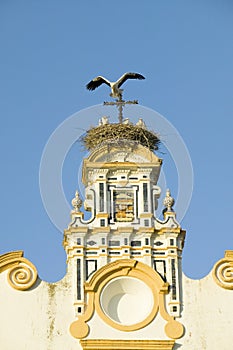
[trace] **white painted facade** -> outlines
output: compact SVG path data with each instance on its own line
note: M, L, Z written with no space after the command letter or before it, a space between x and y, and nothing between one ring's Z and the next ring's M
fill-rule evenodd
M182 274L182 251L186 234L177 221L175 213L172 209L174 202L168 191L164 202L165 208L163 221L158 219L156 212L160 189L157 185L162 161L145 146L122 140L121 142L106 142L95 149L83 163L83 180L86 190L84 208L92 214L86 221L81 210L82 202L77 192L72 204L74 208L71 213L71 223L65 231L63 244L67 254L67 274L60 282L50 284L40 280L34 266L18 252L6 254L0 257L0 339L1 349L8 350L46 349L50 350L105 349L141 349L232 350L233 337L233 251L227 251L225 257L217 263L210 274L201 280L191 280Z
M52 285L39 280L32 290L26 291L18 291L9 286L7 282L7 270L0 275L1 288L0 289L1 311L0 343L3 350L27 350L31 349L38 350L44 349L59 350L68 349L73 350L82 349L78 340L70 336L69 327L74 318L74 310L69 275L62 280ZM233 339L233 313L232 290L221 289L214 281L211 273L201 280L191 280L183 275L183 307L182 316L179 320L185 327L185 335L176 341L174 349L209 350L231 350ZM162 330L166 322L159 317L144 329L132 332L119 331L105 324L96 313L90 322L90 337L96 339L100 338L121 339L168 339Z

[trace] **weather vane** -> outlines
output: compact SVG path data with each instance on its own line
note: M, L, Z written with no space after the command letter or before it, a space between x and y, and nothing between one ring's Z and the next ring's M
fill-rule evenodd
M110 96L116 99L116 101L112 102L104 102L104 105L115 105L118 107L119 115L118 113L119 123L123 123L123 107L127 104L138 104L138 100L129 101L125 101L122 99L123 89L120 89L120 88L126 80L131 79L137 79L142 80L146 78L140 74L128 72L123 75L115 82L111 82L105 78L101 76L99 76L90 81L86 86L87 89L92 91L104 83L111 87L111 91Z

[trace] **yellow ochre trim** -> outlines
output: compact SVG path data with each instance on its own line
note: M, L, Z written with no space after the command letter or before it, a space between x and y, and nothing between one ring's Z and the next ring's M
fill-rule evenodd
M77 217L79 217L83 219L84 217L84 213L79 211L72 210L71 212L71 216L72 218Z
M233 259L233 250L226 250L225 253L225 258L228 258Z
M153 283L150 279L142 278L140 270L138 271L136 266L132 269L126 268L120 271L114 272L109 276L107 277L99 284L98 289L95 295L95 304L96 310L99 315L105 323L116 329L123 331L134 331L140 329L144 327L152 321L156 315L158 311L158 299L157 295L156 290ZM115 322L106 315L103 311L100 302L100 296L103 289L108 282L113 279L122 276L128 276L137 278L143 280L144 283L149 286L153 293L154 303L151 311L149 315L142 321L138 323L131 325L123 325Z
M86 322L90 320L94 312L94 294L92 291L89 295L88 304L84 314L79 316L78 320L76 320L70 324L70 332L73 337L80 339L85 338L89 333L89 327Z
M138 216L141 218L152 218L153 216L153 214L151 213L142 213Z
M95 309L105 323L114 328L126 332L138 330L148 325L156 316L159 308L162 317L168 322L165 327L165 331L168 337L175 339L180 338L183 334L183 326L167 313L165 306L164 294L168 294L168 284L163 281L159 274L147 265L138 261L130 259L124 259L120 260L117 260L104 266L94 273L89 282L84 283L84 290L87 295L88 305L84 314L71 324L70 331L75 338L81 339L87 336L89 332L89 326L85 323L93 316ZM153 294L154 302L151 312L144 321L131 325L123 325L115 322L111 319L103 312L100 301L101 292L107 283L113 279L123 276L128 276L136 278L144 282L151 290Z
M104 227L96 227L92 229L92 233L94 234L95 233L109 233L111 229L109 228L111 227L108 226Z
M109 214L107 213L97 213L96 216L97 220L99 218L108 218L109 216Z
M37 279L37 271L34 265L30 261L23 257L23 251L15 251L4 254L0 256L0 273L9 269L7 277L8 282L14 289L23 291L28 289L33 286Z
M142 169L145 168L149 168L151 169L160 167L161 163L152 164L148 162L143 163L133 162L122 162L115 161L111 162L88 162L84 165L86 165L86 169L90 168L97 169L115 169L119 170L119 168L124 169L137 170L138 168ZM97 179L100 181L106 181L106 179Z
M71 227L67 229L64 230L64 235L77 233L81 233L86 234L88 231L89 230L87 226L82 226L80 227Z
M172 234L170 233L178 234L182 232L183 230L182 231L180 227L172 228L169 227L169 228L164 227L158 230L155 230L156 233L160 235L166 233Z
M80 343L83 349L84 350L117 350L119 349L126 350L172 350L174 345L174 340L136 340L102 339L88 339L86 340L80 340Z
M169 216L176 217L176 213L173 211L168 211L164 212L164 218L168 217Z

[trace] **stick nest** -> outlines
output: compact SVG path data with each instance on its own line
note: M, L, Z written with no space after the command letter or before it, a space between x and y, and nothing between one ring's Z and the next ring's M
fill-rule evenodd
M141 127L131 124L121 124L107 124L96 127L93 127L88 130L85 136L83 136L82 141L86 149L92 150L103 143L103 142L110 141L116 142L122 140L128 140L133 141L146 147L153 151L157 150L160 142L158 135L153 132Z

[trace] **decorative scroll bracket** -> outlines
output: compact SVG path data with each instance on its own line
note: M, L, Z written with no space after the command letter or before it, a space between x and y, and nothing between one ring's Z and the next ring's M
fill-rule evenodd
M10 286L17 290L21 290L22 291L27 290L34 285L36 281L38 276L36 268L30 261L23 257L23 251L17 251L13 252L7 253L0 256L0 273L6 270L9 270L7 276L8 282Z

